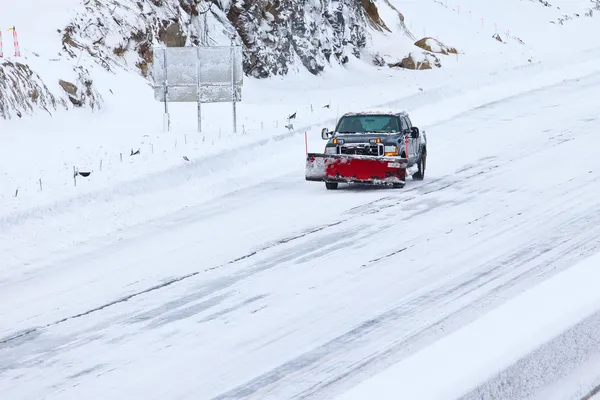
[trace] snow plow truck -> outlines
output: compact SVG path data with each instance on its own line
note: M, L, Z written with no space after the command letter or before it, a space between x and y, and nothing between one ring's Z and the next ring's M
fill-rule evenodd
M327 190L338 189L338 183L383 185L401 188L405 186L406 175L410 173L414 180L424 180L427 155L427 140L425 131L421 131L413 125L407 112L367 111L356 113L346 113L338 121L333 132L324 127L321 133L322 139L327 140L324 153L307 153L305 180L325 182Z

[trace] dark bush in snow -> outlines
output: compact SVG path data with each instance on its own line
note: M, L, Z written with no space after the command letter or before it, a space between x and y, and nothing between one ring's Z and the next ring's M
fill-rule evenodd
M4 61L0 66L0 117L6 119L10 119L15 116L20 117L24 114L32 114L34 110L40 108L48 112L55 111L58 105L66 106L63 99L58 99L51 93L38 74L31 70L29 66L18 62Z

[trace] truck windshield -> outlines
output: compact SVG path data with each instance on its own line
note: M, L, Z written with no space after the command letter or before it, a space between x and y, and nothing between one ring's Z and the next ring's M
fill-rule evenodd
M343 134L348 133L396 133L400 132L398 124L398 118L393 115L355 115L351 116L345 116L341 118L336 131Z

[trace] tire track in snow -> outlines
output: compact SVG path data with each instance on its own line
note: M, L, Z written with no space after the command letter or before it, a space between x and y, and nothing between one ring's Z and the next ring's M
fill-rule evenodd
M340 364L348 364L352 367L317 385L293 397L295 399L322 398L324 390L344 379L359 373L373 364L381 364L385 358L388 365L398 361L416 349L416 344L426 336L428 341L433 340L434 336L447 334L449 329L464 325L465 314L471 313L470 319L485 312L490 303L502 293L508 292L519 286L523 286L527 279L539 279L540 269L551 270L555 273L575 263L577 259L583 258L586 254L596 252L600 243L593 247L589 247L589 238L600 237L600 216L590 220L586 215L580 219L588 228L597 227L590 231L583 229L582 234L574 239L561 236L550 242L535 242L524 250L519 249L480 267L481 272L470 272L471 278L460 276L454 279L454 284L433 289L413 298L409 298L385 313L366 321L361 325L297 359L292 360L273 371L259 377L249 383L215 398L214 400L241 399L251 395L262 396L267 394L269 385L273 385L283 379L304 370L311 374L315 373L314 369L327 370L334 362L336 357L343 357L352 351L355 342L380 343L376 335L378 331L402 331L401 326L406 324L406 319L428 310L440 309L444 303L449 303L470 294L499 279L503 276L528 264L535 264L532 268L528 269L470 303L442 319L423 327L416 332L371 355L365 359ZM537 264L536 260L552 251L556 256L548 263ZM577 244L563 252L566 244L573 241ZM584 252L576 252L587 246ZM562 267L557 265L564 261ZM569 222L562 226L569 226Z
M285 238L247 254L222 264L218 266L209 268L205 270L197 271L174 278L170 279L165 282L117 299L86 311L60 319L46 325L25 330L4 338L0 338L0 347L18 339L22 339L27 336L35 333L40 330L54 326L75 319L87 316L91 314L128 301L137 297L145 295L158 290L163 289L175 284L196 276L200 274L245 260L276 247L310 235L341 224L343 220L329 224L320 226L300 234Z
M129 301L133 299L171 286L202 274L223 268L251 258L281 246L351 221L355 217L349 216L332 223L311 228L297 234L282 238L258 248L250 252L218 265L179 276L119 298L82 312L62 318L47 324L23 330L4 337L0 337L0 346L9 344L14 341L26 340L28 336L36 334L41 330L55 326L65 322L83 317ZM415 186L405 186L405 189L394 191L395 195L383 197L348 210L352 213L367 212L367 209L376 210L395 207L415 197L404 197L405 193L420 192L419 195L435 193L472 178L496 167L496 165L491 165L496 159L492 157L486 157L481 164L476 164L466 169L462 168L453 174L424 182L419 181ZM393 200L390 204L382 205L380 203ZM459 176L467 172L471 174L461 177ZM472 173L472 169L482 169L476 172ZM263 272L260 270L253 273ZM410 183L417 183L416 180ZM232 281L230 284L236 283Z
M373 375L375 369L382 370L399 361L406 356L467 323L483 313L488 309L508 298L517 291L568 268L590 255L600 251L600 219L597 214L600 209L600 202L596 202L596 210L581 213L579 218L566 218L560 226L547 230L557 233L552 236L550 241L536 242L523 250L519 250L495 261L496 267L490 269L480 268L482 272L469 279L458 278L454 281L462 282L453 287L448 287L445 293L435 295L431 293L431 298L450 303L500 279L503 275L502 270L506 276L525 265L534 264L532 268L526 269L515 274L508 280L467 305L385 349L374 353L368 358L353 362L348 370L333 378L318 384L291 398L298 399L322 398L334 390L339 382L352 376L357 376L366 371ZM430 309L439 309L440 305L419 303L418 308L421 312ZM561 214L578 209L576 204L567 209L562 209ZM351 344L340 352L342 357L344 351L351 351ZM560 214L550 217L542 214L541 218L557 218ZM377 337L372 337L368 343L378 342ZM394 326L387 326L385 330L394 331ZM599 180L593 180L590 185L597 184ZM573 234L560 234L566 230ZM329 354L328 359L336 356Z
M579 219L566 218L562 224L548 231L567 229L580 232L573 236L561 234L532 241L529 245L506 254L481 266L476 270L457 277L448 285L434 288L415 297L409 297L393 308L371 319L315 349L239 387L214 398L214 400L241 399L253 396L260 398L272 395L269 386L286 386L285 379L295 379L296 386L301 387L303 371L312 376L320 372L335 370L335 365L351 365L348 369L331 373L332 377L288 398L299 399L323 398L341 381L357 375L368 369L372 373L375 364L381 369L400 360L420 347L444 335L483 314L496 303L516 291L543 279L544 275L558 273L590 254L597 252L600 246L600 213L583 213ZM381 348L382 339L377 337L379 332L385 336L386 332L402 332L410 317L418 319L419 314L441 309L445 305L474 294L476 298L457 310L407 336L397 339L363 359L354 359L343 362L336 358L348 357L357 342L374 343L376 348ZM497 283L500 279L512 275L509 280Z

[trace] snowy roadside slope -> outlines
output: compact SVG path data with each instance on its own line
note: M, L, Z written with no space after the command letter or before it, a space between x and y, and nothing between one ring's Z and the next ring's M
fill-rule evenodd
M452 399L457 398L509 367L523 357L575 325L600 312L600 293L597 289L597 283L600 278L600 255L596 254L515 297L466 326L376 376L365 381L340 396L335 400L362 400L370 398L389 400L401 398L438 399ZM504 398L515 398L516 393L497 392L493 393L480 393L476 398L484 394ZM540 370L552 370L557 359L549 359L550 364L535 366ZM593 351L600 355L600 342L597 342ZM598 324L590 333L595 337L598 333ZM569 349L575 353L583 350L576 347ZM555 350L565 352L565 347ZM596 380L600 374L596 372ZM544 397L548 399L559 397Z
M537 348L511 365L460 398L460 400L474 400L484 398L543 400L589 400L590 396L600 392L600 323L600 311L598 311Z
M586 46L593 47L593 42L585 39L592 32L597 31L599 12L590 17L584 15L595 4L587 0L560 0L550 2L551 6L547 7L537 1L507 0L500 2L492 0L460 0L456 1L434 0L407 2L390 0L404 15L406 24L418 39L424 36L437 38L449 46L457 47L468 62L501 65L512 62L515 58L525 60L531 58L538 60L561 53L567 58ZM455 68L451 59L445 62L442 58L442 68ZM572 19L562 24L554 23L566 14ZM500 37L501 42L493 38L497 33Z
M177 132L160 135L144 123L158 125L147 119L139 120L131 116L132 106L125 100L110 115L117 118L110 123L120 123L120 129L109 129L103 121L107 115L101 114L85 118L88 122L84 131L73 130L70 125L74 120L63 119L61 123L50 124L43 136L35 133L37 124L24 121L20 132L10 132L4 137L5 145L0 149L3 174L0 197L3 204L0 208L4 213L27 208L114 184L133 180L146 174L185 164L184 155L192 160L198 160L230 148L254 143L281 134L285 120L273 121L268 117L262 119L260 112L271 108L268 102L278 101L282 115L297 112L298 116L294 123L298 134L308 130L311 135L311 143L321 143L317 135L322 123L332 124L334 117L344 110L391 104L400 96L414 98L404 107L411 110L427 101L435 102L438 98L472 90L497 80L512 78L524 73L534 77L536 73L562 69L567 64L577 74L577 65L583 65L583 60L594 56L594 52L581 52L578 56L581 64L558 58L548 60L548 65L526 63L522 66L500 70L483 69L477 72L471 71L467 77L461 73L432 75L430 82L422 82L418 75L405 75L398 73L383 77L371 72L367 81L358 84L354 79L357 73L366 74L367 70L340 71L312 82L299 79L284 96L274 84L264 87L262 96L252 95L241 108L242 117L253 115L241 121L243 132L235 136L210 130L202 135ZM210 115L217 117L217 122L230 124L229 105L207 108ZM90 178L80 180L77 187L73 187L72 168L94 172ZM119 91L139 91L138 82L123 82ZM177 114L174 120L193 122L192 115ZM151 105L156 107L154 115L160 115L160 104L149 99ZM14 157L22 148L27 148L27 156ZM140 149L140 156L130 157L130 151ZM333 108L323 109L321 103L331 104L334 97ZM302 91L299 86L311 87L311 92ZM397 85L403 89L398 92L389 88ZM352 94L361 90L360 98ZM418 89L425 88L423 93Z

